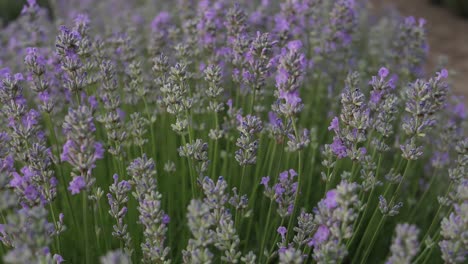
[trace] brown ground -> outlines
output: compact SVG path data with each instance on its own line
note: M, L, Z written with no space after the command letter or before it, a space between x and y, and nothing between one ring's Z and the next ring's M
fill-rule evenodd
M465 96L465 100L468 104L468 20L455 15L450 10L437 6L431 5L428 0L370 0L370 2L386 5L394 5L403 15L412 15L416 17L424 17L427 21L428 34L430 49L429 67L433 66L440 55L444 55L448 57L449 61L448 68L454 71L456 74L453 78L453 84L455 92Z

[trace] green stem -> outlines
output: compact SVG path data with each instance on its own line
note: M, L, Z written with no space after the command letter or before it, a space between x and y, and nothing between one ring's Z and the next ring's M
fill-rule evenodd
M294 219L295 214L297 211L299 194L301 189L301 185L303 177L302 176L302 150L298 150L298 182L295 194L294 204L293 207L293 211L291 214L288 225L287 230L292 230L292 226ZM294 119L292 123L294 131L295 131L296 139L299 139L299 132L295 121ZM288 232L287 238L290 236L288 235L294 233L292 232Z
M86 263L91 263L90 260L90 252L88 235L87 216L87 191L83 191L83 196L82 207L83 213L82 218L83 216L84 237L84 243L85 255L85 259Z
M249 111L250 114L254 113L253 112L255 101L256 94L256 90L255 88L252 94L250 106Z
M279 237L279 233L278 232L274 232L276 233L275 236L275 240L274 238L273 243L271 248L268 253L270 254L269 258L268 258L266 263L269 263L271 258L273 254L271 253L273 252L276 245L277 241ZM279 226L283 226L284 222L284 217L283 219L282 217L281 222ZM293 233L288 230L287 229L287 233Z
M212 170L212 179L215 179L216 177L216 175L217 161L219 157L218 153L218 149L219 139L215 139L214 145L214 152ZM215 111L214 116L215 114L215 129L218 129L219 127L218 115Z
M73 210L71 210L72 206L71 207L70 197L68 192L66 188L66 181L62 166L60 166L60 149L58 145L58 139L49 113L47 113L45 118L46 122L46 126L48 126L50 132L52 137L53 143L54 147L55 145L57 163L55 165L58 170L58 173L62 183L61 186L63 187L66 199L67 207L69 211L71 214L74 226L76 229L78 226L77 221L74 214Z
M151 139L150 140L152 155L150 155L154 158L156 158L156 153L155 146L156 146L155 142L156 138L155 139L153 124L151 114L150 114L148 105L146 100L145 97L142 97L142 98L147 116L150 128Z
M372 248L373 248L373 244L374 244L381 227L384 222L386 218L386 215L384 215L379 222L379 223L376 230L373 235L370 243L368 248L366 250L363 259L361 260L361 264L367 263L366 262L366 261L369 255Z
M242 168L241 183L240 181L239 190L239 195L242 195L243 185L246 171L246 167L245 164ZM237 231L239 232L238 226L240 225L239 221L242 221L238 218L241 218L242 211L237 211L236 213L235 220L234 224Z
M54 208L53 207L51 203L49 203L49 205L51 212L52 217L56 230L58 229L57 222L55 216ZM57 233L55 236L56 240L55 239L57 251L59 255L61 254L60 243L60 237Z
M189 173L191 181L191 186L192 196L195 197L196 195L195 191L196 179L194 173L193 175L191 159L190 157L187 157L188 165L189 169ZM182 136L182 141L184 146L186 145L186 141L185 136L186 135Z
M439 239L440 237L440 233L439 233L434 240L434 245L431 246L429 250L422 264L425 264L429 259L432 254L432 252L436 246L435 245Z
M424 242L429 235L433 227L436 223L438 220L438 218L442 208L442 204L440 204L436 213L434 216L430 226L429 227L426 232L421 241L423 241ZM446 193L444 197L447 197L453 185L453 181L452 180L448 188L447 189Z
M266 239L268 232L267 233L270 222L272 209L273 198L272 200L271 198L269 205L269 207L267 215L267 221L264 227L263 234L259 255L259 263L261 263L261 259L262 261L264 255L264 251Z
M362 218L358 221L359 219L356 219L353 225L353 234L351 238L347 243L346 246L348 250L351 245L356 237L356 235L360 230L360 228L365 219L367 215L368 210L370 206L370 202L374 193L375 189L375 184L372 188L366 203L366 206L363 213ZM380 153L379 155L378 164L377 166L375 180L376 182L378 179L378 173L380 169L382 155ZM357 222L359 222L356 230L354 227Z
M419 200L419 201L417 205L412 211L412 212L409 217L410 222L411 222L418 211L420 207L424 202L424 201L432 186L435 181L435 175L437 170L435 169L431 179L429 185Z

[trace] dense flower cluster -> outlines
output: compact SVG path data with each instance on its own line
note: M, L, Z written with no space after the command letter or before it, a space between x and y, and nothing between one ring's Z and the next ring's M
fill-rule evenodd
M378 15L369 8L370 0L291 0L279 1L215 0L137 1L115 0L49 1L51 9L46 9L33 0L27 0L18 18L0 29L0 256L2 263L204 263L465 263L468 257L468 170L467 112L462 98L453 94L446 62L431 69L425 65L428 49L424 18L402 17L393 11Z

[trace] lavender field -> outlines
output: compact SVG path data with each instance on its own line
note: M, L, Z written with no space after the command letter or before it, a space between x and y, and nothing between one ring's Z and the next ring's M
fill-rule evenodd
M468 256L468 130L466 100L453 93L451 64L441 60L433 69L425 65L430 54L425 18L406 17L396 12L377 13L370 8L371 0L236 0L98 0L51 1L47 8L28 0L19 17L0 30L0 263L91 263L114 264L143 263L284 263L384 263L389 264L466 263Z

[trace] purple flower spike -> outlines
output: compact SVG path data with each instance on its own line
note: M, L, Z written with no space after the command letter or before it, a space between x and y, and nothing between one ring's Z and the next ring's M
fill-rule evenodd
M338 117L334 117L331 122L329 127L328 128L329 132L330 131L332 130L336 132L339 131L339 121Z
M68 189L73 195L78 194L82 191L81 190L85 188L86 184L84 178L81 176L78 176L74 177L69 186Z
M287 231L286 227L282 226L280 226L277 230L277 232L282 236L280 237L284 238L287 232Z
M327 192L326 197L324 201L324 202L328 209L333 209L337 207L336 195L337 196L336 190L331 190Z
M379 73L379 77L382 78L382 79L387 77L389 73L389 70L387 68L383 67L381 69L380 67Z
M56 263L59 264L65 261L61 255L55 254L54 254L53 258Z
M327 240L330 234L330 231L327 226L323 225L320 225L315 233L313 237L309 242L308 245L311 246L317 246L321 244Z
M333 152L339 159L343 158L347 156L347 150L343 143L341 139L337 137L334 137L333 143L330 146Z
M162 223L167 225L168 223L169 225L170 219L169 215L165 214L164 215L162 219Z
M290 41L287 45L288 49L291 51L297 52L301 49L303 45L301 41L299 40L293 40L295 41Z
M276 85L279 87L286 85L290 76L287 70L283 68L280 68L275 78L276 82Z
M266 187L268 187L268 185L270 178L269 176L265 176L267 177L262 177L261 182L261 184L265 186Z

